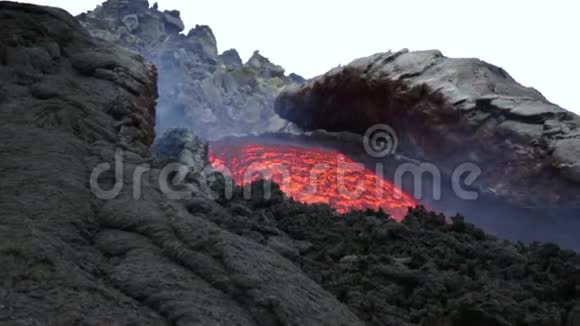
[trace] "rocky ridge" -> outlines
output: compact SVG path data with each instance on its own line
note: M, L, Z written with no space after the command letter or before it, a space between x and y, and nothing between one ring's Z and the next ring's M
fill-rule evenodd
M453 59L445 57L438 51L420 51L412 52L404 51L380 53L337 68L300 86L288 87L276 100L276 113L305 130L322 129L335 132L348 131L363 134L367 128L377 124L388 124L399 134L401 153L424 162L434 163L448 175L462 163L475 163L483 172L476 185L482 193L491 195L525 207L566 207L577 210L580 204L580 117L549 102L537 90L521 86L504 70L477 59Z
M157 122L157 132L162 133L165 129L180 127L193 128L197 134L207 139L213 139L229 136L278 131L287 128L288 123L277 116L271 109L274 101L281 88L287 85L304 81L300 76L293 74L286 76L283 68L272 63L257 51L253 55L247 62L243 63L237 51L233 49L218 54L216 37L208 26L198 25L186 34L181 33L185 28L178 11L159 11L157 4L150 7L147 0L130 1L126 0L108 0L94 10L79 16L79 20L92 35L140 53L149 61L155 64L159 72L159 98Z

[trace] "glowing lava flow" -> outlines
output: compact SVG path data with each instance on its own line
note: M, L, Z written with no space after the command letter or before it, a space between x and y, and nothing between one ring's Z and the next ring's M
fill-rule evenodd
M409 208L417 205L413 199L398 189L390 182L379 177L371 171L362 167L349 158L335 151L323 149L316 149L283 145L261 144L227 144L223 142L219 142L210 144L210 160L214 168L219 169L225 167L237 185L241 186L252 182L260 177L272 180L280 185L281 190L296 201L308 204L327 204L342 213L354 210L364 210L368 209L377 210L381 208L395 219L399 221L403 219Z

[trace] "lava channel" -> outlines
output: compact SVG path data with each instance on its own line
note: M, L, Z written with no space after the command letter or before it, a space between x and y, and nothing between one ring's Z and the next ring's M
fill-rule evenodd
M336 151L275 144L258 144L215 142L210 145L210 162L216 170L226 171L239 187L253 182L260 178L271 180L277 183L285 194L299 202L307 204L327 204L341 214L355 210L382 210L398 221L402 220L408 212L409 207L414 207L418 204L408 195L396 187L393 183L378 176L373 172L364 168L345 155Z

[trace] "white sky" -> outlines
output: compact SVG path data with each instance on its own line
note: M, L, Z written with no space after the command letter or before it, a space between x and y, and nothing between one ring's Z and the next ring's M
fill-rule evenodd
M272 61L283 66L288 72L295 72L308 78L318 75L339 64L345 64L356 58L391 49L408 48L412 50L439 49L448 57L477 57L504 68L523 85L535 87L552 101L567 109L580 113L580 94L576 94L580 67L575 61L580 61L580 0L483 0L478 2L466 0L359 0L355 1L329 0L247 0L213 0L193 1L159 0L160 9L179 9L188 29L198 24L210 25L216 36L220 52L235 47L245 60L257 49ZM93 9L102 0L32 0L27 2L61 7L74 14Z

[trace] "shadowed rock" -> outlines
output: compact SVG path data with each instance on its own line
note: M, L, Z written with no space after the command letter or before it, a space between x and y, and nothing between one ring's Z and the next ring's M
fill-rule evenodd
M549 102L538 91L520 85L502 69L476 59L452 59L445 57L438 51L422 51L412 52L404 51L381 53L354 61L346 66L337 68L300 86L289 87L278 97L275 110L283 118L306 130L324 129L330 131L353 131L363 134L367 128L377 124L388 124L396 130L401 142L400 150L406 155L423 161L432 162L449 174L462 163L476 163L484 172L476 185L481 192L524 206L539 207L568 207L577 209L580 202L580 154L576 149L580 143L580 117Z

